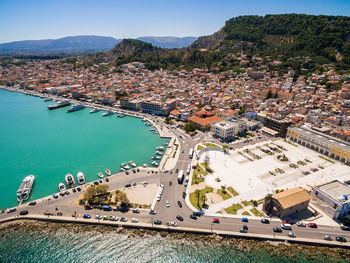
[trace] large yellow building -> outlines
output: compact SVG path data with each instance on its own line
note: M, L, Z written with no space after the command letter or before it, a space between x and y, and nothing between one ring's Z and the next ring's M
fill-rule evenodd
M345 163L350 163L350 143L330 136L319 132L312 129L304 126L301 127L295 126L288 128L287 134L287 138L297 143L335 159Z

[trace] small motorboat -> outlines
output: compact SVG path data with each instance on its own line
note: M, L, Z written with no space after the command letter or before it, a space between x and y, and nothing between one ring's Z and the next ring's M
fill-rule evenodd
M63 183L59 183L59 191L62 192L66 191L66 188L64 184Z
M102 178L104 177L103 173L99 172L98 175L101 179Z
M109 169L105 169L105 173L109 176L111 175L111 171Z

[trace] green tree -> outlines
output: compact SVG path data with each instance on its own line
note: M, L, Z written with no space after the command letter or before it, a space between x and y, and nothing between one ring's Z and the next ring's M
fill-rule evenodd
M272 98L273 94L272 96L272 92L271 89L270 89L267 94L266 97L266 99L268 99Z
M117 189L115 196L115 203L120 203L122 207L123 206L128 206L130 202L129 201L125 192L118 190Z
M186 132L194 132L196 129L195 125L192 123L188 123L184 125L184 128Z

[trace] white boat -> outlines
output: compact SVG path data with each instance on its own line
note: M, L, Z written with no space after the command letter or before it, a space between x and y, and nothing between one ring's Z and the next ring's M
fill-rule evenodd
M99 171L98 175L101 179L102 178L105 176L100 172Z
M163 143L164 146L167 146L169 144L167 143Z
M133 167L136 167L137 166L135 162L131 161L127 162Z
M149 166L147 164L143 164L143 167L146 168Z
M111 175L111 171L109 169L105 169L105 173L109 176Z
M126 171L127 170L121 167L120 170L120 171L124 172L122 171Z
M62 192L66 191L66 188L64 184L63 183L59 183L58 188L59 186L59 191Z
M90 110L89 113L95 113L101 111L98 109L94 108Z
M157 162L153 161L150 163L154 166L158 166L159 164Z
M103 117L115 114L111 111L107 111L102 114Z
M128 170L126 169L130 169L130 165L129 167L126 163L122 163L120 166L125 169Z
M156 151L155 154L158 155L162 155L162 152Z
M159 156L155 156L154 160L155 159L161 159L163 157Z
M78 183L82 185L83 184L85 184L85 177L83 173L79 171L77 174L77 177Z
M20 203L20 201L24 201L28 200L31 192L35 177L34 175L27 175L23 180L18 190L17 191L17 199Z
M75 181L74 178L72 174L66 174L65 179L68 189L69 188L75 187L76 183L75 185Z
M160 146L156 147L156 150L161 150L161 151L165 149L163 148L165 147Z

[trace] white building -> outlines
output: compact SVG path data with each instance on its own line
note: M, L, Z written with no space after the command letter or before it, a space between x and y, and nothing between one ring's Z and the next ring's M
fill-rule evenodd
M347 215L350 211L350 187L347 185L336 180L320 185L314 187L312 194L316 198L321 209L325 211L330 217L335 218L341 217Z
M212 125L211 131L214 137L217 137L222 139L225 140L233 138L236 135L241 135L245 133L247 129L247 126L245 122L240 120L233 120L231 121L223 121L216 123Z

